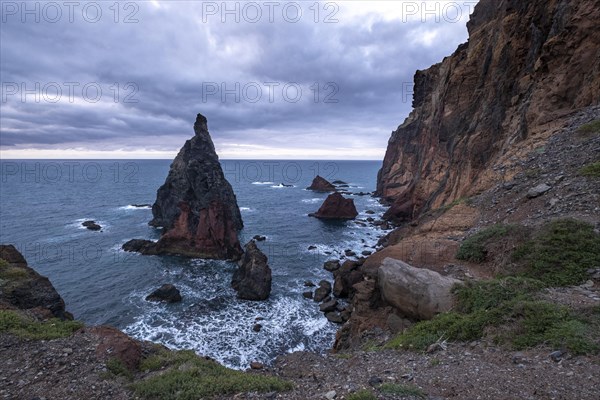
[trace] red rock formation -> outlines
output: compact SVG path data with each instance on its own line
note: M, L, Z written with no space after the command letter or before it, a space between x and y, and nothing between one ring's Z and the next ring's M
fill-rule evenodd
M332 192L336 191L336 187L331 183L325 179L318 175L313 179L313 180L312 184L308 187L307 186L307 190L310 190L322 192Z
M237 236L243 225L236 197L231 186L225 177L208 130L206 118L198 113L194 128L195 136L186 142L172 163L165 183L158 189L156 200L152 207L153 218L149 225L165 228L157 244L137 239L131 240L122 246L127 251L138 251L146 255L167 254L176 254L190 257L220 259L239 259L243 253Z
M340 193L336 192L329 195L317 212L309 214L310 216L322 219L354 219L358 214L352 199L345 199Z
M454 54L428 69L416 72L413 104L414 110L406 120L392 135L378 180L377 194L393 205L385 217L399 221L407 221L427 210L469 195L489 178L487 170L504 154L528 138L549 130L548 124L557 121L580 108L600 103L600 7L595 0L570 1L556 0L506 1L480 0L468 24L469 42L461 45Z

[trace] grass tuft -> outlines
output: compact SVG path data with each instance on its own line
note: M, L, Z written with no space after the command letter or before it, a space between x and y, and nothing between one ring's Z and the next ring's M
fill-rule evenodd
M583 176L593 178L600 178L600 162L595 162L597 163L592 163L587 165L580 169L579 173Z
M583 137L586 138L590 138L596 135L600 134L600 120L596 120L581 126L578 130L578 134Z
M42 322L23 316L14 311L8 310L0 310L0 332L5 332L13 334L18 337L26 339L37 340L49 340L68 337L81 328L83 324L77 321L63 321L59 319L53 319Z
M131 385L136 395L149 400L168 400L172 399L187 400L216 397L248 392L261 392L284 391L292 389L292 383L277 378L246 373L229 369L213 361L198 356L192 351L174 351L162 350L157 354L142 361L140 368L143 371L156 371L164 369L166 370Z
M587 270L600 265L600 235L594 232L593 225L571 219L564 219L551 222L542 227L540 231L529 240L517 247L512 256L513 260L522 265L524 271L523 275L531 278L538 279L548 286L567 286L581 284L587 280Z
M121 360L117 358L110 358L106 363L106 367L109 372L115 376L121 376L129 380L133 380L133 374Z
M487 260L487 251L486 246L493 240L506 236L514 227L511 225L496 224L484 229L468 238L463 241L457 253L456 258L460 260L475 262L479 263Z
M356 392L356 393L351 394L346 398L349 400L377 400L377 398L371 391L364 389L362 390Z
M379 388L380 392L384 394L390 395L403 396L409 396L419 398L426 398L426 396L422 389L414 386L398 384L394 383L383 383Z

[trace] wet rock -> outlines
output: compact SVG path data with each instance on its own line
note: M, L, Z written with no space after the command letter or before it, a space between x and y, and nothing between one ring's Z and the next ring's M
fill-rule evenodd
M326 281L321 281L319 286L315 291L313 300L316 302L320 302L326 299L331 293L332 288L330 283Z
M259 242L261 241L265 241L267 239L266 236L259 235L255 235L253 238L254 240Z
M338 324L342 324L344 321L342 317L338 312L333 311L325 314L325 316L330 322Z
M348 185L348 183L340 180L336 180L332 182L332 184L337 185Z
M352 257L356 256L356 253L353 251L349 249L346 249L344 255L345 253L346 257Z
M99 231L103 228L101 226L94 221L93 220L83 221L82 226L83 226L90 230L95 231Z
M255 361L253 362L251 362L250 367L254 370L260 370L264 368L264 365L262 363Z
M309 281L305 281L304 286L307 287L314 287L316 286L313 282Z
M305 291L307 292L303 292L303 297L307 299L312 299L313 297L313 292L311 291Z
M308 187L307 186L307 190L311 190L321 192L332 192L336 190L335 186L329 182L325 179L318 175L317 175L313 180L312 184Z
M255 301L266 300L269 296L271 291L272 277L271 270L267 263L267 256L259 250L254 240L251 240L245 247L245 251L240 263L239 267L235 272L232 278L232 286L238 293L238 298L246 300L251 300Z
M361 264L359 261L347 260L342 264L341 268L334 272L334 280L333 293L336 297L343 298L349 297L353 291L353 286L357 283L363 280L363 274L358 269Z
M335 311L338 304L337 300L333 299L331 301L325 302L320 305L320 311L325 313Z
M260 324L255 324L252 329L253 329L253 331L258 333L259 332L260 332L263 326Z
M324 269L330 272L333 272L337 270L341 267L339 260L331 260L324 263Z
M164 284L159 288L154 291L149 295L146 298L147 301L154 301L158 302L163 301L169 303L173 303L182 301L182 297L179 290L175 286L171 284Z
M132 207L141 208L150 208L153 206L150 204L131 204Z
M345 220L355 219L358 214L353 200L344 198L341 194L336 192L329 195L316 213L309 214L309 216L315 217L320 219Z
M156 242L148 240L140 239L132 239L122 245L122 250L130 252L138 252L144 255L157 255L158 251L156 247Z

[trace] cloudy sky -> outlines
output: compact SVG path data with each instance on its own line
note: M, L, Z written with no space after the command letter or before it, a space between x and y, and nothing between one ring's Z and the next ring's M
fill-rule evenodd
M192 125L198 112L205 115L220 158L337 159L382 159L390 134L410 112L413 74L418 69L423 69L451 54L467 38L466 21L477 1L267 1L263 2L159 1L122 1L24 2L1 0L0 59L2 90L0 124L0 158L172 158L186 139L193 135Z

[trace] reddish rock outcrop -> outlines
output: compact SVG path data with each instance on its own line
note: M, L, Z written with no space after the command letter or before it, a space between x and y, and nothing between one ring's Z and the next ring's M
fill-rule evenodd
M523 141L548 134L560 127L562 118L581 108L600 103L600 8L595 0L571 2L560 0L504 1L480 0L468 24L469 42L459 46L454 54L428 69L416 72L412 113L392 135L378 179L377 194L393 205L385 216L398 222L411 220L429 209L438 207L486 188L495 177L490 168L503 156L522 145Z
M336 187L331 183L325 179L318 175L314 178L312 184L306 189L321 192L332 192L336 191Z
M354 219L358 214L353 200L344 198L340 193L336 192L329 195L317 212L309 214L310 216L322 219Z
M108 326L95 326L93 327L87 327L80 331L80 334L86 335L92 339L96 347L96 356L101 360L107 362L113 359L119 360L131 371L137 370L142 357L142 348L139 342L133 339L124 333L115 328Z
M73 319L72 315L65 311L65 303L48 278L41 275L28 266L27 262L20 252L12 245L0 245L0 308L12 308L31 311L35 314L44 318L49 317L56 317L62 319Z
M237 233L242 229L243 224L235 195L231 186L225 177L208 130L206 118L199 113L194 126L195 136L186 142L174 160L165 183L158 189L156 202L152 206L153 218L149 225L164 228L162 236L155 245L139 240L130 241L122 247L129 251L139 251L143 254L174 254L192 257L218 259L239 259L242 253Z

